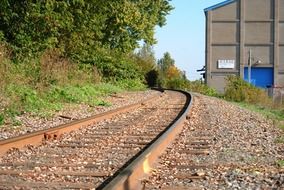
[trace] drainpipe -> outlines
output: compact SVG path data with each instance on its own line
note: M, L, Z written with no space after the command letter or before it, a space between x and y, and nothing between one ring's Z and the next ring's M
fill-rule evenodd
M248 83L251 83L251 49L249 49L249 54L248 67Z

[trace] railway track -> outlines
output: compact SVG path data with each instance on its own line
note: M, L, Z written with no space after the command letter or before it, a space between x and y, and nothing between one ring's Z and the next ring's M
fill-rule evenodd
M175 137L182 129L182 125L180 125L184 120L190 104L190 95L185 93L170 91L166 91L163 95L150 102L141 104L130 111L116 115L109 119L103 116L99 119L83 124L89 126L83 127L77 120L76 125L79 129L67 134L62 133L69 130L48 132L42 131L45 135L45 139L41 145L37 146L29 146L22 150L16 149L9 150L5 155L0 158L0 189L135 189L143 186L142 182L145 176L150 173L153 166L160 153L162 153Z
M204 129L207 127L201 125L199 129L191 128L191 126L187 124L183 129L179 135L171 145L167 149L160 159L159 164L156 170L152 172L150 178L144 181L143 189L152 189L150 190L159 189L163 189L167 190L176 189L180 190L193 189L201 189L203 188L198 188L192 185L194 181L203 181L206 177L206 169L214 167L214 164L210 163L204 162L208 156L211 152L211 147L214 143L214 136ZM196 107L193 107L192 113L195 111ZM195 100L199 98L198 96L195 96Z

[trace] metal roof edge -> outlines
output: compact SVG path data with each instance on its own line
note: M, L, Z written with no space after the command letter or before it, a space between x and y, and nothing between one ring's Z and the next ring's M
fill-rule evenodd
M237 0L227 0L225 1L224 1L220 3L214 5L204 9L204 12L207 12L221 7L234 2Z

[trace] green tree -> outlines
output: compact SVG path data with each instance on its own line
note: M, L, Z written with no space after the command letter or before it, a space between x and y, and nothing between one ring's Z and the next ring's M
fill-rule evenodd
M14 52L22 57L35 55L44 51L48 48L59 48L64 55L77 59L92 59L91 55L96 55L98 48L115 49L124 52L129 52L134 50L138 45L138 41L142 40L149 44L155 44L154 33L155 26L161 26L165 25L166 16L172 8L168 0L158 0L154 1L150 0L120 0L116 1L108 0L43 0L39 1L29 0L22 1L14 0L2 0L0 6L0 31L2 31L5 39L13 48Z
M153 47L147 44L143 44L143 46L139 49L137 53L134 54L135 60L135 61L140 68L143 73L145 74L149 72L151 70L155 68L156 68L156 61L153 49Z
M164 53L163 58L162 58L158 60L158 64L159 68L164 75L170 67L175 65L175 63L174 59L172 59L170 54L171 53L168 52Z

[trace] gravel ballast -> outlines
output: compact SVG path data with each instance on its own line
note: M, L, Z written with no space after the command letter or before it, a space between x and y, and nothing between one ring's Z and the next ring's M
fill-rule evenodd
M261 115L239 107L235 105L219 99L199 95L195 95L193 106L190 116L185 125L183 131L173 144L168 148L167 153L162 156L156 169L154 169L149 179L145 180L145 189L231 189L280 189L284 189L284 168L278 165L279 161L284 160L284 143L277 140L283 137L283 132L274 125L273 121ZM196 141L201 142L208 147L200 154L192 154L192 150L196 151L193 146L188 144Z
M28 113L16 117L16 119L20 125L16 126L12 124L7 123L0 127L0 140L2 140L28 133L57 126L63 124L68 123L75 120L85 118L97 114L112 110L117 108L136 103L155 95L160 92L152 90L145 91L131 92L118 93L102 98L103 101L110 103L110 106L91 106L84 104L65 104L64 109L56 113L52 117L46 118L33 116L35 115Z

